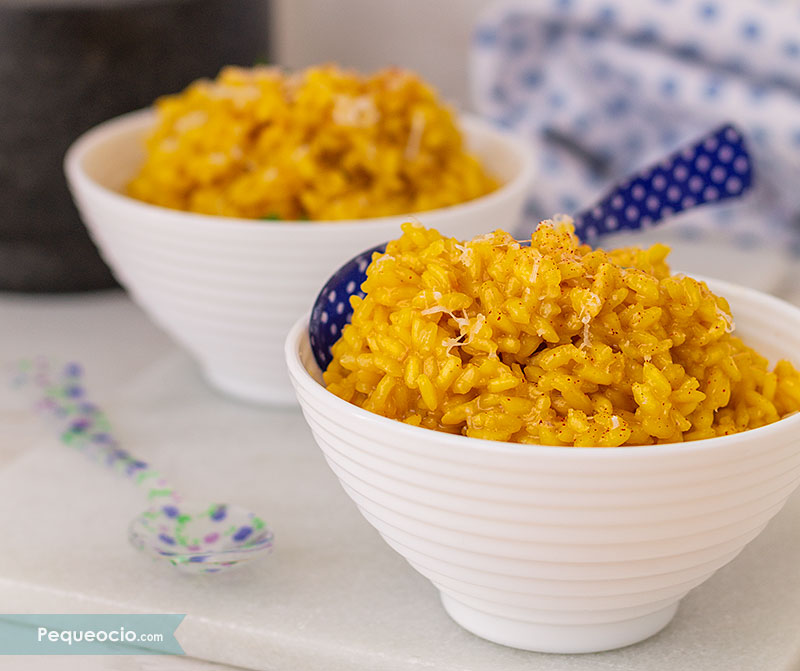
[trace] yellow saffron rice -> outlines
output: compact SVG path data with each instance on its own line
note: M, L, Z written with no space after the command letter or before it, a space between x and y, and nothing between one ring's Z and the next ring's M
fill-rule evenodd
M603 252L578 243L569 219L541 222L528 248L501 230L463 243L415 224L404 224L402 237L389 243L385 254L376 254L368 269L364 299L353 297L354 316L333 348L334 359L323 376L330 392L375 413L431 429L486 439L548 445L613 446L676 442L729 434L765 425L800 407L800 373L787 361L780 361L771 372L767 360L731 334L734 327L728 303L695 278L669 274L666 245Z
M486 173L476 157L467 152L453 112L439 100L434 90L412 72L392 67L367 76L328 65L288 75L272 67L224 68L215 81L199 80L180 93L155 101L156 125L146 141L146 157L140 171L128 185L129 196L164 207L215 215L282 220L328 220L357 219L424 211L468 201L494 190L498 184Z

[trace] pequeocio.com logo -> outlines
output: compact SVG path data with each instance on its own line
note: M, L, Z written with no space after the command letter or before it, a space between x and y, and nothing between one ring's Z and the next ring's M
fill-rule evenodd
M22 614L6 615L0 614L0 655L148 655L180 655L185 654L175 637L175 631L186 615L162 614Z

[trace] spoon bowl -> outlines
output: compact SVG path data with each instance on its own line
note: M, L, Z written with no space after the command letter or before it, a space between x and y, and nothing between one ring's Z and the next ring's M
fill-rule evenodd
M255 514L240 507L227 504L206 504L186 501L151 507L132 520L128 530L129 539L132 545L141 551L168 562L184 573L215 573L244 563L261 556L272 549L273 533Z

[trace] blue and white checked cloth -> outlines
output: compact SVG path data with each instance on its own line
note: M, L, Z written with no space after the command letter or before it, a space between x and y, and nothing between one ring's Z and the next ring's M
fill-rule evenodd
M756 190L746 199L693 211L673 224L686 237L718 229L744 248L768 242L790 246L800 255L800 4L786 0L521 0L495 3L480 19L475 31L470 67L473 100L478 113L525 136L539 148L539 175L528 203L526 226L554 213L571 213L589 205L615 181L725 121L734 121L746 134L756 162Z

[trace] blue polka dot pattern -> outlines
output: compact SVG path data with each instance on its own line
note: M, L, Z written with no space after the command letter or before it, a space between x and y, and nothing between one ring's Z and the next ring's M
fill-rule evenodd
M658 39L659 33L657 27L652 25L646 25L634 33L631 39L631 43L638 45L649 45L653 43Z
M492 92L492 96L497 103L503 103L507 100L508 96L506 89L502 85L498 84L493 87Z
M743 24L742 29L742 35L747 39L752 41L756 40L760 37L761 33L761 28L759 24L754 20L750 20Z
M386 250L384 243L359 254L341 267L326 283L316 298L309 322L309 339L314 357L321 370L325 370L332 359L331 347L339 338L342 330L352 317L351 296L364 296L361 286L366 278L366 270L375 252L382 253Z
M528 230L543 216L565 211L564 202L586 203L654 155L671 150L713 123L731 118L747 135L759 163L759 186L746 201L729 206L735 213L723 232L712 206L699 211L681 225L705 229L710 238L718 230L730 241L747 239L736 234L752 229L753 220L764 222L756 232L773 244L789 248L800 232L794 223L800 216L800 189L795 188L800 161L794 136L800 117L800 15L796 4L779 0L755 0L741 3L718 0L549 0L521 4L518 0L498 0L478 19L478 25L498 36L496 45L485 47L473 42L470 64L470 89L476 111L487 118L502 121L506 128L530 139L537 150L540 179L530 189L542 207L517 224L517 230ZM526 34L525 46L518 51L508 48L511 38ZM492 94L495 85L501 86L502 96Z
M522 80L523 85L529 88L536 88L544 81L544 73L539 69L532 69L523 73Z
M619 96L609 101L606 107L606 113L611 117L620 117L625 115L630 109L630 101L627 97Z
M512 53L517 53L521 52L526 48L528 41L526 36L522 34L516 34L511 36L506 45L506 48Z
M613 24L616 20L616 11L614 7L610 6L604 6L599 9L598 15L598 19L604 24L609 25Z
M661 83L660 88L662 94L666 97L674 97L677 91L678 85L675 79L669 77L664 79Z
M691 42L686 42L675 47L672 51L680 58L689 61L695 61L700 59L702 54L702 49L697 43Z
M591 242L603 235L624 229L633 230L650 226L665 218L690 208L741 196L752 185L753 177L752 163L741 132L731 125L725 125L658 163L635 174L609 193L593 207L574 216L576 232L581 239Z
M703 20L707 21L711 21L717 18L718 14L718 6L714 3L709 2L699 5L699 15Z
M549 96L548 103L553 109L559 109L563 107L566 101L566 97L563 93L559 91L555 91Z
M497 36L496 32L490 29L478 29L474 35L474 41L478 46L487 47L493 47L497 41Z
M785 55L791 58L796 58L800 57L800 42L789 41L783 44L783 51Z

